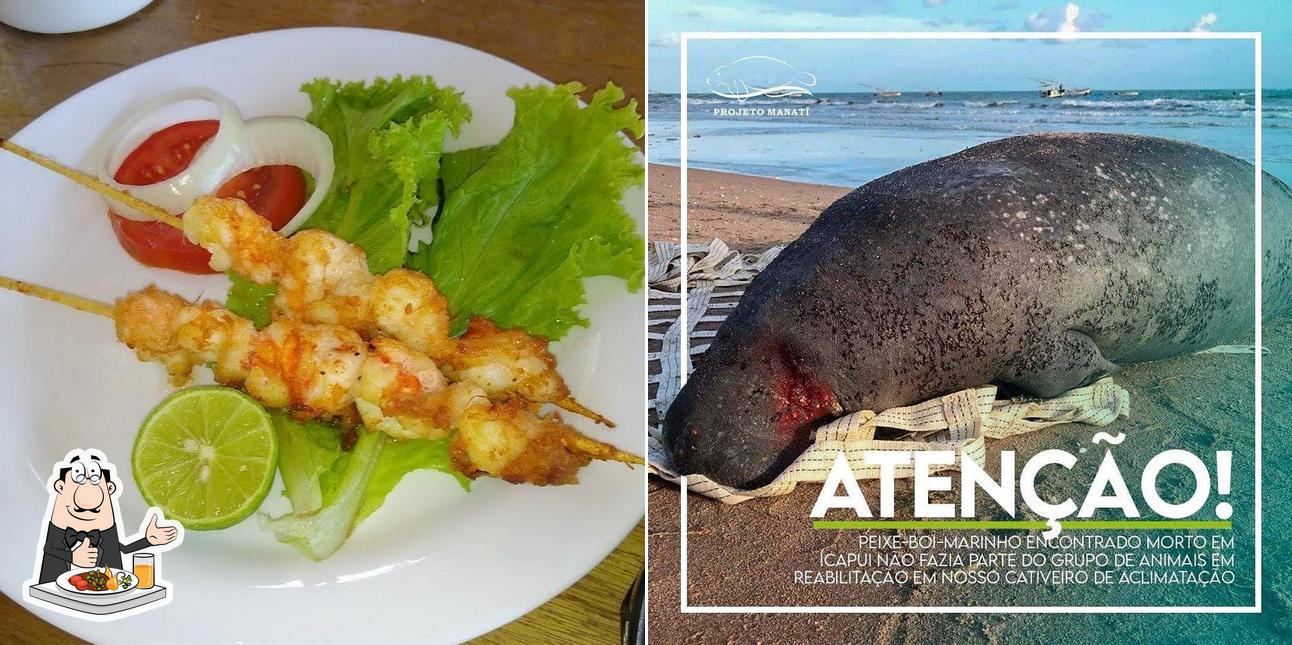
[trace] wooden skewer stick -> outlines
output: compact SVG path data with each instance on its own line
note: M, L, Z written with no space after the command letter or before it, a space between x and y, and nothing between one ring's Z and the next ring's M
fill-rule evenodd
M631 465L645 465L643 459L636 455L622 451L608 444L603 443L577 433L570 433L562 436L561 441L567 449L587 455L595 460L606 461L616 461Z
M112 199L125 204L161 222L181 230L183 227L181 219L159 207L105 183L96 178L14 143L7 139L0 138L0 148L10 152L68 178L81 185Z
M110 304L78 296L54 289L6 277L0 275L0 288L2 288L74 308L78 310L112 319L114 318L114 307Z
M566 398L552 403L558 407L590 419L597 423L604 425L610 428L614 428L616 424L598 413L584 406L576 401L572 398Z

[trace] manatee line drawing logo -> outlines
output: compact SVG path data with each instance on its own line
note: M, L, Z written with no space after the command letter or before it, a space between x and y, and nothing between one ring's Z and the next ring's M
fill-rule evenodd
M817 80L814 74L802 71L779 59L766 56L747 56L716 68L705 81L714 94L743 103L747 99L762 96L776 98L812 95L810 88L815 87Z

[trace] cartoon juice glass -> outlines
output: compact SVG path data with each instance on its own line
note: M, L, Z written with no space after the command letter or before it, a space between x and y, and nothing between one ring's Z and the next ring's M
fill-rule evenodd
M154 554L148 553L138 553L133 555L133 572L137 580L137 588L142 589L147 589L153 587L154 583L155 559Z

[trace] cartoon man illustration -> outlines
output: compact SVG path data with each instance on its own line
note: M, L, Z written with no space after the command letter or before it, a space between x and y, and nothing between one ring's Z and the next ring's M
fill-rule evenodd
M83 569L107 566L117 570L122 569L123 555L151 547L170 545L180 537L181 528L163 523L160 511L153 508L141 535L123 546L118 527L119 515L116 497L120 490L112 475L115 469L97 450L79 451L72 452L56 466L51 488L51 505L48 516L45 539L40 556L38 584L54 581L62 574L72 569Z

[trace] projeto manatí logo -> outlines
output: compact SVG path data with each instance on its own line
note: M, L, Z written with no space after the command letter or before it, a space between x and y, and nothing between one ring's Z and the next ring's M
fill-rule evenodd
M810 88L815 87L817 80L814 74L802 71L780 59L766 56L747 56L716 68L705 81L713 94L741 102L754 97L764 96L774 98L804 96L812 95Z

